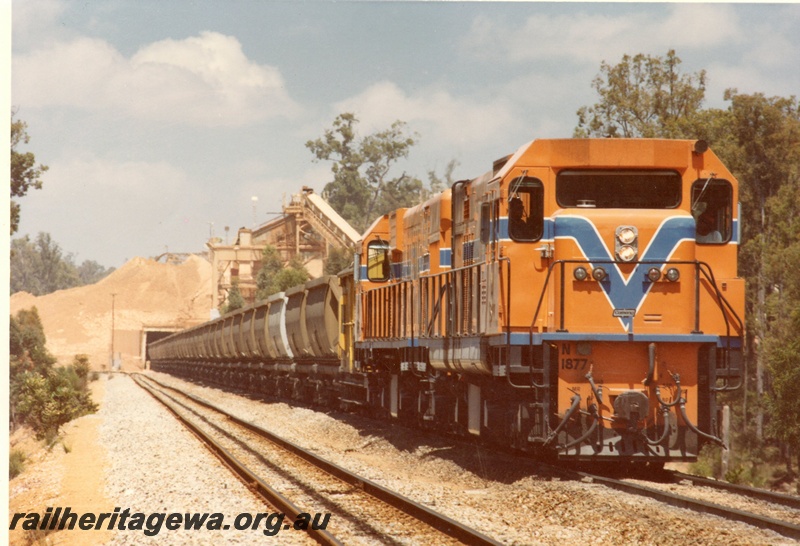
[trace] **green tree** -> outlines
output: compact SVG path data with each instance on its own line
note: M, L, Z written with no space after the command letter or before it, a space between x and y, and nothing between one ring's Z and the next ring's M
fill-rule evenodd
M24 418L24 422L36 432L37 438L53 438L64 424L80 416L97 411L97 406L91 400L90 394L82 387L80 378L72 366L53 369L45 375L29 372L24 373L19 379L15 392L16 398L16 413Z
M10 288L12 294L19 291L26 291L37 296L80 285L80 279L78 273L69 256L64 255L59 245L46 233L40 232L34 242L27 236L13 240L11 245L12 255L10 261Z
M279 272L283 269L283 265L280 254L276 248L268 244L264 249L261 265L256 276L257 290L257 299L265 299L275 293L280 291L277 286L275 279Z
M17 424L21 419L18 415L18 407L21 395L22 385L27 374L39 376L48 376L57 360L46 350L46 338L36 306L30 309L18 311L17 316L10 316L9 327L9 350L10 410L10 417L13 424Z
M46 339L43 327L36 307L18 311L17 315L10 317L9 329L10 372L11 378L28 371L46 375L51 369L57 360L46 350Z
M47 166L41 164L37 166L34 154L30 152L22 152L18 149L21 144L28 144L30 139L27 133L27 125L24 121L14 119L15 113L12 109L11 118L10 145L10 234L13 235L18 230L20 218L20 205L13 199L23 197L32 188L41 190L42 184L41 175L48 170Z
M577 137L674 138L696 138L697 128L696 117L704 100L706 74L704 70L692 75L687 75L680 72L681 61L676 55L674 50L669 50L665 58L641 54L633 56L624 55L621 62L614 66L601 62L601 74L593 80L592 87L599 93L600 101L594 105L581 107L577 112L579 123L573 134Z
M303 283L311 278L298 256L293 257L285 267L279 253L275 247L268 245L264 248L261 266L256 276L257 290L257 299L265 299L272 295Z
M760 246L764 266L758 277L764 281L757 284L758 289L765 284L764 311L757 316L767 325L758 332L763 338L759 353L762 367L759 371L766 376L761 381L760 387L767 392L765 432L778 440L785 449L781 450L789 476L794 477L795 473L792 467L792 452L800 466L800 428L795 424L800 423L800 161L794 160L795 169L788 179L766 203L766 217L770 219L764 243ZM755 301L760 304L761 291Z
M375 216L384 214L394 209L413 205L419 202L424 187L420 180L405 173L393 174L393 169L400 160L407 158L411 147L417 143L417 134L407 135L405 122L397 120L387 129L359 139L356 133L357 118L351 113L342 113L334 120L332 128L326 130L323 137L306 143L306 147L315 155L315 161L332 161L333 180L325 186L323 196L334 209L359 232L363 232L371 223Z
M88 356L85 354L76 354L71 365L80 381L83 389L89 384L89 373L91 368Z
M238 279L233 279L231 288L228 290L227 301L223 309L223 314L231 312L244 307L245 303L239 287L239 283Z
M103 279L115 270L115 268L106 268L95 261L91 260L84 260L77 268L77 274L80 281L80 285L91 285Z
M58 290L95 283L112 272L113 268L107 269L93 261L86 260L76 268L71 254L64 254L58 244L46 233L40 232L34 241L28 235L11 241L10 274L10 293L25 291L37 296L47 294Z
M771 338L770 361L770 368L772 379L772 393L768 399L768 409L771 416L768 431L776 438L789 447L784 459L788 473L792 478L796 475L792 465L792 457L788 454L792 452L797 459L798 468L800 465L800 428L796 425L800 416L800 336L796 333L800 331L800 308L795 308L786 324L787 328L783 328Z
M329 275L336 275L341 271L352 267L354 256L353 250L346 248L331 248L329 251L328 257L325 263L324 272Z
M767 375L772 333L781 330L783 321L788 320L788 315L782 314L778 318L770 313L770 294L774 295L776 288L797 274L796 270L786 269L774 263L781 256L788 256L791 237L786 236L785 218L796 218L800 212L800 205L785 192L796 192L796 179L800 170L800 118L798 102L795 98L767 97L759 93L749 95L739 94L735 89L726 91L725 99L731 102L729 130L733 137L733 145L728 154L722 156L740 181L740 198L743 210L740 261L741 272L748 279L747 304L748 330L752 339L750 345L756 349L750 354L755 363L755 433L759 440L764 436L764 401L769 381ZM744 418L748 418L747 397L744 397Z
M301 259L296 256L290 260L289 264L285 267L275 276L276 292L283 292L291 288L302 284L309 280L310 276L304 266Z
M795 425L800 422L800 172L799 168L767 203L767 215L770 219L770 244L781 251L766 253L764 276L770 281L766 301L769 330L765 349L772 386L768 408L770 416L769 431L773 436L791 448L800 463L800 427ZM792 473L791 459L786 457L787 469Z

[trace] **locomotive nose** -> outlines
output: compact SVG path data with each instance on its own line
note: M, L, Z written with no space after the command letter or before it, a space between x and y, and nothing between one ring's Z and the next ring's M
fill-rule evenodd
M626 422L628 430L635 430L641 428L638 423L647 417L650 403L648 398L642 391L628 390L617 396L613 403L615 418Z

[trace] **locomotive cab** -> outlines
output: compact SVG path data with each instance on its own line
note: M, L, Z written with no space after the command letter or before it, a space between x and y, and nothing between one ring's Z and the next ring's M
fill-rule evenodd
M734 185L727 179L717 178L685 142L655 142L650 166L640 161L600 169L577 165L559 170L555 176L555 207L551 214L553 234L553 256L548 269L551 279L542 290L543 304L533 320L544 342L552 341L556 353L557 399L553 401L557 425L551 434L532 439L558 446L559 457L598 460L621 457L647 460L694 459L703 441L719 442L713 393L736 384L742 329L739 312L743 307L743 280L736 278L736 238L733 213ZM709 152L708 162L718 173L724 169ZM602 143L586 145L602 149ZM612 142L607 152L620 145Z

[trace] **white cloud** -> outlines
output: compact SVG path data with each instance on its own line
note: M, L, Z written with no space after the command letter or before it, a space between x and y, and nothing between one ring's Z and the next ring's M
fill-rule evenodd
M31 47L36 44L40 45L52 43L59 36L63 36L70 33L58 24L58 20L66 10L65 4L60 0L15 1L11 5L13 45L14 49Z
M213 32L203 32L198 36L180 40L164 40L147 45L128 59L104 40L81 38L55 44L16 56L12 59L14 75L12 100L16 104L31 107L71 107L93 111L103 110L119 116L207 126L241 126L273 117L296 115L299 109L287 92L280 72L274 67L256 64L245 57L238 39Z
M483 16L475 19L462 44L462 49L471 55L492 60L509 60L513 62L573 60L583 64L599 65L600 60L615 63L625 54L665 54L668 49L693 49L720 45L737 39L741 31L738 20L729 6L717 4L676 4L668 6L666 18L654 18L651 11L646 12L598 15L581 12L558 15L532 15L520 23L498 20Z
M46 191L31 193L23 198L20 234L42 231L52 233L64 250L72 252L80 248L80 259L95 259L106 265L120 265L133 246L142 255L147 255L148 249L159 248L166 232L170 238L179 238L189 223L199 232L198 239L202 236L202 226L193 216L193 212L185 197L192 191L192 186L185 172L165 162L125 161L121 162L86 154L78 157L50 162L45 185Z
M743 40L747 33L739 18L730 5L720 4L688 4L676 3L669 6L669 15L663 20L650 20L636 33L643 39L650 37L656 47L660 44L664 54L669 47L677 50L679 57L681 51L723 46L730 46Z
M778 12L776 17L761 21L752 21L747 33L748 47L742 59L747 63L773 74L774 79L783 78L788 75L797 77L798 72L797 67L800 60L800 51L797 46L797 30L800 25L800 10L796 4L787 6L773 6ZM797 94L794 89L791 94Z
M101 214L105 212L92 207L92 203L101 202L107 198L120 204L120 210L127 210L133 213L144 212L135 210L139 206L157 208L162 206L166 208L173 207L183 193L189 190L187 175L179 169L165 162L126 161L120 162L86 154L63 161L51 162L47 175L47 198L51 201L84 203L83 208L94 214Z
M407 122L411 128L423 134L425 141L440 141L445 144L461 142L467 140L478 143L493 139L501 133L517 126L511 107L504 101L498 98L491 100L477 100L466 97L458 97L443 89L424 89L408 94L392 82L384 81L372 85L358 95L337 103L334 109L339 112L348 111L356 113L360 121L360 130L365 133L385 129L398 119Z

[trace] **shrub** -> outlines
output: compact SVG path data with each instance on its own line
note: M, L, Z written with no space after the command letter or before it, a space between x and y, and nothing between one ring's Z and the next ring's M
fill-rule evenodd
M10 322L10 387L11 417L13 423L24 422L31 426L38 439L47 439L50 445L54 442L62 425L79 416L96 411L97 407L91 400L87 387L87 377L90 369L88 357L77 354L72 365L65 367L54 367L55 360L46 350L44 332L35 307L31 310L21 311Z
M90 367L88 356L84 354L79 354L74 356L73 362L71 366L75 371L77 375L81 380L84 388L88 382Z
M10 451L9 458L9 479L12 479L18 475L23 471L26 458L25 453L19 449L15 448Z
M71 367L57 369L46 376L31 372L25 374L21 381L17 395L17 414L35 431L37 439L52 438L56 435L60 427L71 420L85 414L95 412L98 408L91 400L89 393L81 388L81 380Z

